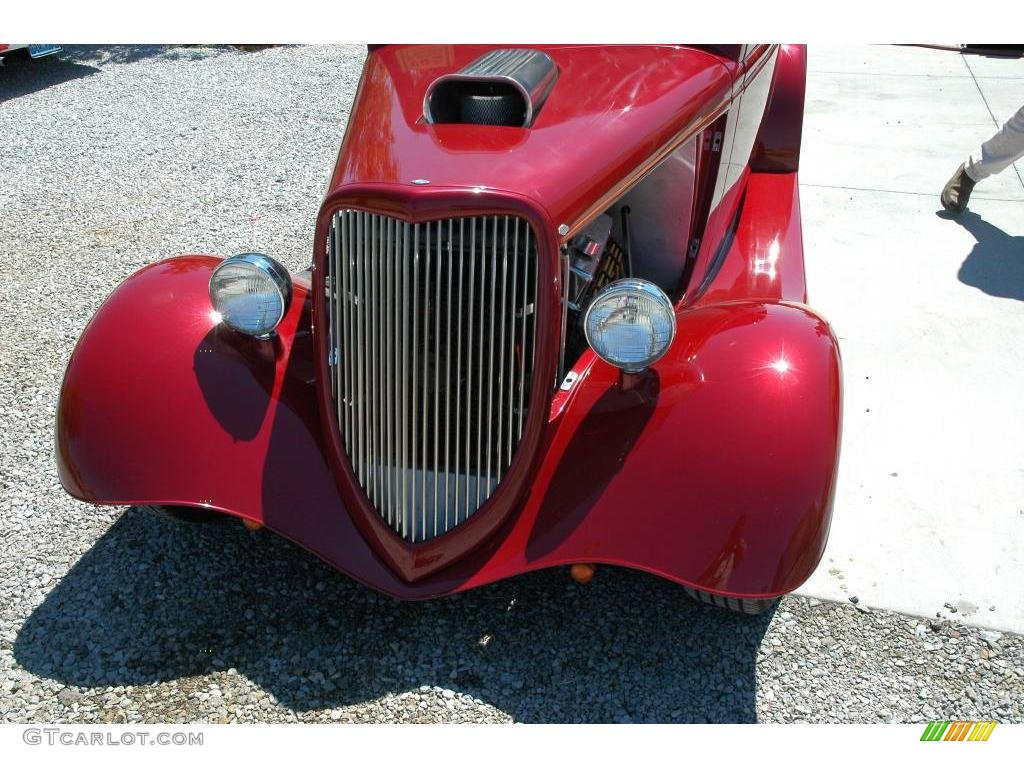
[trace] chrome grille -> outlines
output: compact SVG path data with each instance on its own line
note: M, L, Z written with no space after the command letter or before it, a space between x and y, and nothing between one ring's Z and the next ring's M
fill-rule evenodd
M333 215L327 246L327 287L329 359L339 430L353 470L371 504L392 529L409 542L421 542L450 530L476 512L493 493L509 467L522 434L532 379L535 345L537 265L536 244L527 221L511 216L466 217L412 224L381 215L343 209Z

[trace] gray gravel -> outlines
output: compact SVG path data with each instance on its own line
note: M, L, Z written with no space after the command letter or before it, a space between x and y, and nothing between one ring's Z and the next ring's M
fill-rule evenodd
M989 718L1024 722L1024 638L802 598L786 598L772 615L751 620L687 601L678 587L646 575L605 567L587 588L573 585L564 572L537 573L462 595L422 604L400 604L357 585L292 545L266 533L251 535L239 525L187 526L134 509L96 509L71 500L59 489L52 457L52 424L62 369L84 324L116 284L142 265L177 252L267 250L296 270L309 262L314 217L358 79L362 47L277 48L250 54L220 48L72 47L62 56L33 62L16 58L0 70L0 321L0 719L7 722L266 721L804 721L875 722Z

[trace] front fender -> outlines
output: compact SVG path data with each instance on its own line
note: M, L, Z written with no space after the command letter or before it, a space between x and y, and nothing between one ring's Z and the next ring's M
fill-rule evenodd
M127 505L145 504L201 507L253 520L300 544L342 570L383 591L408 597L429 596L428 588L413 595L367 546L343 505L326 457L315 390L308 282L293 276L293 300L273 339L264 343L229 330L212 313L207 284L219 257L192 255L173 258L145 267L126 280L106 300L83 333L68 363L57 409L56 458L60 482L70 494L89 503Z
M295 328L303 309L305 290L298 286L289 311L275 340L261 343L230 332L217 322L206 291L210 275L221 259L210 256L181 256L156 263L139 270L116 289L86 327L70 359L62 386L56 424L56 457L61 483L70 494L90 502L148 503L154 501L223 507L227 499L237 500L238 490L225 488L236 476L259 469L260 451L266 440L266 424L293 346ZM198 473L196 466L219 467L218 474ZM232 397L226 397L225 385L229 385Z
M422 598L458 591L536 569L574 562L599 562L643 569L690 586L740 597L767 597L793 590L812 573L825 546L835 485L840 425L840 362L835 338L826 323L801 303L735 301L679 310L679 335L668 355L645 375L621 381L618 371L596 360L551 411L529 492L519 512L485 545L419 582L406 583L381 561L359 533L342 501L325 452L314 386L307 286L296 283L292 304L273 342L259 342L226 330L212 318L206 285L218 258L193 255L160 262L137 272L114 292L87 327L68 364L57 412L56 453L61 483L74 496L94 503L199 505L254 520L295 541L362 582L402 598Z
M598 361L578 384L544 462L554 472L540 497L527 544L527 556L548 557L564 552L566 561L593 559L647 569L698 588L734 596L769 597L794 590L813 572L823 552L830 522L837 473L841 423L841 368L837 342L827 323L802 303L738 301L680 311L678 337L667 356L640 379L621 379L617 370Z

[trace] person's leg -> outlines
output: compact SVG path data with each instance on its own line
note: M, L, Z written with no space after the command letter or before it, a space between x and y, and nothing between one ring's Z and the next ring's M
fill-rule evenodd
M946 210L958 213L963 211L966 207L975 183L1003 170L1016 160L1024 156L1024 105L1003 126L998 132L989 139L961 165L946 184L940 197L941 203Z
M1003 126L999 131L983 144L979 149L972 153L965 165L965 171L973 181L978 182L987 177L1000 172L1024 155L1024 105Z

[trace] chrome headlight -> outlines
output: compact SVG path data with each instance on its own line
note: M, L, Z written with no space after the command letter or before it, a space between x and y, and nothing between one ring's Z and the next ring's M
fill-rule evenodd
M676 329L675 314L671 302L664 292L654 284L642 279L626 278L611 283L601 290L587 308L584 320L584 329L587 341L597 355L607 362L631 373L641 372L662 357L671 345Z
M240 332L259 338L267 338L281 321L286 313L291 299L292 285L289 273L279 262L265 255L257 253L244 253L225 259L214 271L210 279L209 292L213 306L227 325Z

